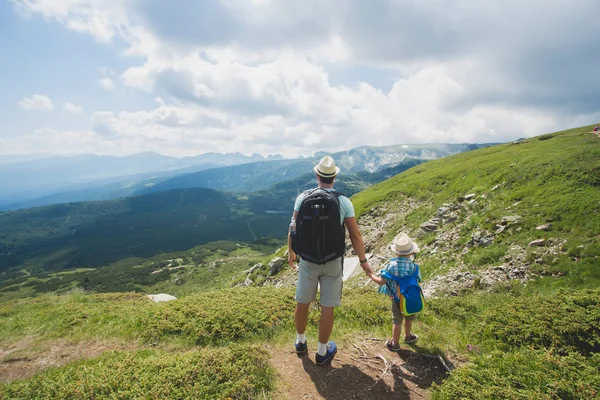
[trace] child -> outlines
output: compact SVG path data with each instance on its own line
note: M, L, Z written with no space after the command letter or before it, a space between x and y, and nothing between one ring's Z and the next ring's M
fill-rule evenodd
M399 341L401 332L401 326L403 319L405 331L404 343L409 344L416 342L419 337L411 332L412 327L412 323L416 316L416 314L405 317L401 312L399 304L394 298L393 294L396 290L397 283L391 279L379 276L375 276L372 272L366 272L372 281L380 285L379 293L386 294L392 297L392 317L393 322L392 339L386 341L386 347L392 351L396 351L400 349ZM413 275L417 267L410 257L419 251L418 245L411 240L405 233L400 233L395 238L390 248L394 252L396 256L390 259L381 272L385 271L400 278ZM418 281L421 282L421 275L419 270Z

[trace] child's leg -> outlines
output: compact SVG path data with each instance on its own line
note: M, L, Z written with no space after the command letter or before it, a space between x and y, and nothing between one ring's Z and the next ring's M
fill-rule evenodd
M392 336L393 342L394 344L398 344L399 342L401 331L401 324L399 323L397 324L393 324Z
M402 328L402 322L404 318L400 311L399 305L392 299L392 317L393 322L392 339L394 344L399 344L399 340Z
M405 338L409 338L411 334L411 332L413 320L411 317L411 319L405 318L404 322L405 334L404 332Z

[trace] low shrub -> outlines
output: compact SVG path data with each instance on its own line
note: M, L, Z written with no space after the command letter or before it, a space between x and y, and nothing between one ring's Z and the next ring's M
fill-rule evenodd
M504 304L500 304L484 312L482 334L502 342L509 346L532 346L536 348L551 348L562 354L577 352L583 355L600 352L600 290L584 290L573 292L567 292L563 290L551 295L540 295L522 296Z
M167 303L148 314L143 324L145 338L151 341L156 341L169 336L181 336L189 339L199 345L236 341L245 338L268 337L274 333L275 329L281 326L291 326L293 321L294 301L294 294L292 290L269 287L260 288L238 288L215 291L186 297Z
M457 369L441 386L435 386L432 396L433 400L476 399L511 399L568 400L597 398L600 393L600 375L597 371L600 367L600 355L596 354L588 359L576 353L563 356L556 355L549 352L522 348L512 353L497 351L477 357L470 363Z
M229 348L195 350L184 354L173 354L156 350L147 350L132 352L109 352L95 359L73 363L61 368L51 369L24 380L18 380L0 386L0 398L21 399L89 399L100 398L123 399L191 399L254 398L272 389L275 375L268 363L269 357L267 352L259 347L235 345Z
M340 307L336 309L336 320L345 325L363 328L368 328L374 326L388 325L391 321L391 308L389 298L380 294L374 289L356 289L344 293Z

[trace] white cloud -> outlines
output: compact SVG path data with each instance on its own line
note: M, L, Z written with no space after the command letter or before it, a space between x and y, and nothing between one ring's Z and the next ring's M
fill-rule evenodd
M30 97L25 97L17 103L20 108L26 110L33 110L48 111L53 109L54 107L51 99L47 96L38 94L35 94Z
M177 155L213 151L308 154L316 150L339 150L364 144L378 145L424 142L477 142L504 141L568 127L573 122L598 121L597 101L600 83L595 77L600 54L596 27L587 20L597 0L582 0L574 4L566 0L547 0L540 15L540 5L513 0L489 2L466 0L457 5L454 1L348 0L233 0L209 1L182 0L177 2L114 0L13 0L23 12L40 14L74 31L88 34L100 41L125 44L124 53L132 63L118 72L124 86L145 93L156 102L152 109L134 112L98 111L91 116L91 130L85 137L123 149L156 150ZM116 89L114 70L105 68L99 83L106 90ZM382 71L392 75L384 86L372 83Z
M70 102L65 102L63 106L63 109L70 113L75 114L81 114L83 110L82 107L82 106L74 104Z
M107 90L112 90L116 88L116 86L112 79L107 77L106 77L99 80L99 84L102 85L100 86Z

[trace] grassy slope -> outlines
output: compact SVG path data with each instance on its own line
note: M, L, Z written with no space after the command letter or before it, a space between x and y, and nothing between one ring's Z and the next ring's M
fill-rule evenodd
M492 247L473 249L464 257L454 255L456 259L475 269L500 260L510 245L516 244L526 248L532 240L540 238L567 241L563 246L564 254L552 262L546 262L537 268L542 275L565 274L572 285L594 287L600 283L600 272L597 267L600 261L600 163L600 138L590 133L590 127L582 127L513 143L494 146L429 162L367 189L353 197L357 215L367 214L372 207L396 202L404 198L415 198L421 201L420 206L394 226L384 239L389 241L400 228L414 235L420 224L431 218L443 203L460 201L460 197L473 193L477 195L477 203L472 206L473 214L461 232L462 241L466 242L475 230L494 231L503 216L516 214L521 217L520 229L508 231L496 237ZM423 253L423 262L440 263L439 258ZM542 223L552 223L552 228L548 232L535 230ZM567 286L563 279L557 286Z
M467 236L477 227L489 228L505 213L505 208L518 202L510 211L523 217L522 230L500 239L504 245L515 243L526 244L538 235L567 238L565 259L547 268L561 268L575 273L554 277L551 285L513 286L510 291L500 288L491 293L472 292L458 297L432 300L414 328L422 336L417 350L470 362L454 372L446 382L434 392L434 398L523 398L562 399L593 398L600 393L600 329L600 291L579 289L598 277L592 268L598 268L598 233L600 140L589 135L587 127L556 134L544 140L533 138L519 145L502 145L427 163L357 195L354 200L358 212L363 215L374 206L408 196L431 199L394 227L404 226L414 230L434 213L438 206L471 192L488 195L475 210L476 217L463 234ZM136 397L151 385L174 398L205 392L216 398L226 392L234 398L268 396L274 377L255 345L267 339L279 343L289 343L293 331L291 291L266 287L253 289L230 289L188 296L175 303L153 305L132 294L94 295L75 293L65 296L48 295L37 299L22 300L0 304L0 347L7 347L27 336L42 341L63 337L79 340L98 337L137 338L148 345L177 346L168 355L159 351L136 353L120 352L81 364L93 371L89 380L77 373L80 364L47 371L33 378L0 386L0 397L20 398L56 396L56 380L62 383L61 397L75 398L82 393L101 395L106 372L119 368L127 376L140 375L141 384L129 379L111 383L111 388L126 397ZM368 289L353 289L345 294L343 306L338 310L334 335L342 341L361 331L380 338L389 335L388 300ZM146 371L157 371L174 363L181 366L166 380L155 381ZM225 366L254 363L258 366L244 378ZM214 367L229 379L230 386L212 386ZM316 308L311 311L308 335L314 337L318 314ZM553 229L547 233L534 230L537 223L553 220ZM239 339L246 358L233 354L238 348L223 350ZM225 351L224 364L210 357ZM572 278L587 272L586 282ZM540 287L545 287L544 294L535 294ZM190 362L200 366L190 370ZM502 186L495 191L490 189L497 184ZM556 291L558 286L569 290ZM203 346L199 353L193 348ZM396 232L390 231L386 240Z

